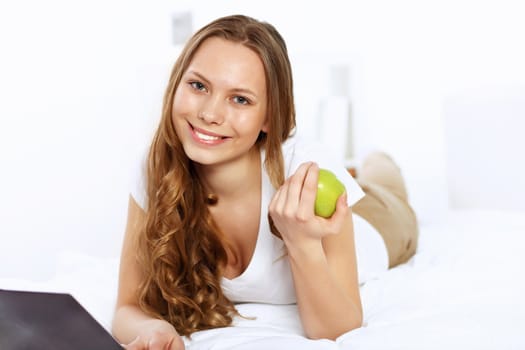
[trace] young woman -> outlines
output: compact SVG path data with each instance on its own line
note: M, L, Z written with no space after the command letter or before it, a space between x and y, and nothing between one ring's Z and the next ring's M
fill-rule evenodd
M229 326L236 315L235 302L259 302L279 304L297 303L305 335L311 338L334 338L361 325L362 316L352 211L350 207L365 195L357 182L324 151L293 136L295 121L292 75L285 42L272 25L244 16L229 16L213 21L195 34L186 45L174 67L165 96L161 121L148 153L143 178L129 200L128 219L122 252L117 303L113 324L113 334L128 349L183 349L182 337L199 330ZM375 210L361 226L371 237L383 228L391 202L403 209L398 212L414 221L398 170L387 156L376 154L365 169L371 182L366 185L381 196L386 191L387 201L376 208L377 200L364 201L364 211ZM345 183L346 191L338 200L335 213L328 219L315 216L314 205L319 167L331 169ZM390 259L391 265L405 261L414 253L417 229L413 233L388 231L395 248L390 248L390 241L376 240L376 251ZM380 170L388 170L384 187L374 175L379 164ZM405 224L390 218L385 223L396 228ZM391 189L389 173L397 179ZM408 250L405 236L411 240Z

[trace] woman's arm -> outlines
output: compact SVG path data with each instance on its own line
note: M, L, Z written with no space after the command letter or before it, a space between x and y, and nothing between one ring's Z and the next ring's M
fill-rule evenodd
M336 211L329 220L315 216L313 209L317 187L318 168L316 164L307 163L300 166L296 173L286 181L273 198L270 207L270 214L287 247L295 286L298 306L305 333L310 338L323 338L334 339L348 331L360 327L362 323L362 309L359 291L351 210L347 207L345 194L339 198Z
M128 216L120 263L118 293L115 313L112 325L112 333L120 343L127 344L125 348L130 350L155 349L184 349L183 341L171 324L163 320L152 318L142 311L139 306L137 292L140 282L141 271L136 258L138 235L145 219L145 213L130 195L128 207Z
M324 237L321 245L317 242L302 248L289 249L289 258L294 280L299 311L306 335L310 338L323 338L334 339L343 334L362 325L362 309L357 277L351 213L347 213L344 227L338 235Z

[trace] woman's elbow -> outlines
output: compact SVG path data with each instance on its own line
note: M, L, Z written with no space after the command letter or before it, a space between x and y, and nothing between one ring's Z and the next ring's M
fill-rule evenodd
M305 329L305 334L307 338L312 340L327 339L334 341L338 338L344 334L361 327L363 320L362 315L358 315L360 316L355 317L350 320L348 320L337 322L337 324L334 328L333 326L329 328L322 327L314 329Z

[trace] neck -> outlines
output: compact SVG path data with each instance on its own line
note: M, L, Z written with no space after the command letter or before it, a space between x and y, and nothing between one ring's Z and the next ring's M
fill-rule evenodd
M253 193L253 189L260 187L261 179L261 165L260 152L257 147L253 147L247 156L230 163L211 165L197 165L197 170L205 188L211 194L215 195L219 201L225 201L233 200L249 193Z

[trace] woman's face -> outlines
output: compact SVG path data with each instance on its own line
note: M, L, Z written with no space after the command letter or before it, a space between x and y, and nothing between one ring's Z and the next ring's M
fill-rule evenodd
M267 132L267 98L264 66L258 55L243 45L212 36L203 42L183 75L174 97L172 117L176 132L188 157L195 162L205 165L228 163L246 156L254 145L261 131Z

